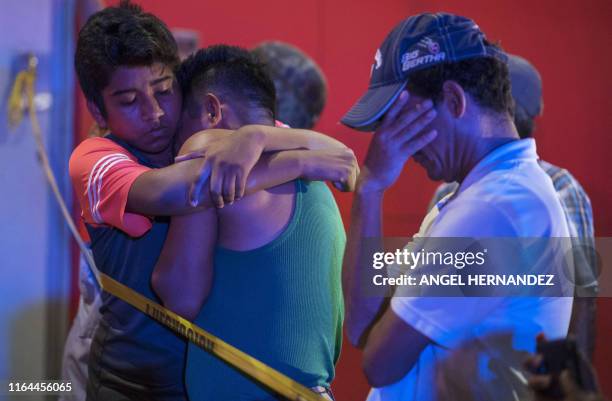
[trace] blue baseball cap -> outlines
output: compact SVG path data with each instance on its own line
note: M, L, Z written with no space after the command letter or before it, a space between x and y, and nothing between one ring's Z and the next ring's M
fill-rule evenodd
M387 36L375 54L368 90L345 115L341 120L343 124L361 131L374 131L381 119L405 87L411 73L442 63L451 62L480 57L497 57L506 62L506 55L498 47L487 44L485 36L476 23L468 18L446 13L426 13L412 16L398 24Z

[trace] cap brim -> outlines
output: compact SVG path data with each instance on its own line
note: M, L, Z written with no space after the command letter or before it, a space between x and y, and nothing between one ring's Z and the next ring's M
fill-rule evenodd
M344 116L341 120L342 123L352 128L362 131L374 131L378 125L381 118L394 102L406 85L406 81L403 82L370 88L353 106Z

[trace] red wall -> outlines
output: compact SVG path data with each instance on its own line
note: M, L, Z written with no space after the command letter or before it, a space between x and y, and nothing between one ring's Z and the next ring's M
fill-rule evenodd
M172 27L190 28L200 31L203 46L222 42L250 47L263 40L276 39L293 43L307 52L320 64L327 76L329 84L328 105L317 128L343 141L361 157L367 147L369 135L352 131L338 124L339 119L366 87L373 55L378 45L393 25L410 14L425 11L449 11L468 16L476 20L491 39L500 41L507 50L527 57L543 75L545 104L544 115L538 122L537 135L539 153L543 158L567 168L579 179L591 197L595 214L596 234L600 236L612 235L612 212L607 207L612 194L607 166L604 162L612 142L609 137L612 133L612 104L610 95L612 64L609 21L612 16L612 3L607 0L592 0L585 2L559 0L437 1L374 0L258 1L206 2L198 0L137 0L146 10L156 13ZM410 161L400 184L391 190L385 200L385 229L387 235L410 235L417 229L428 201L436 184L428 181L423 171ZM368 388L360 369L360 353L345 343L334 386L338 401L364 400ZM596 365L607 394L612 394L612 346L606 341L612 332L612 303L610 299L601 299L599 305ZM351 196L338 194L337 198L346 224L349 216Z

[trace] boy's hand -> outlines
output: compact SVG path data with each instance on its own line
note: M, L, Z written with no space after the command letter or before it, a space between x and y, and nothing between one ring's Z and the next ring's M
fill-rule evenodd
M253 167L259 159L263 150L263 137L253 130L245 131L237 130L233 134L218 136L210 139L203 150L181 156L176 159L177 162L195 158L203 157L205 161L197 180L192 184L189 194L189 200L193 206L197 206L203 188L210 175L210 189L211 199L217 208L222 208L226 202L230 204L244 196L247 178Z
M357 178L359 174L359 169L357 161L352 150L348 148L342 148L340 149L332 149L305 151L307 155L302 162L302 178L314 181L331 181L337 189L346 192L354 191Z

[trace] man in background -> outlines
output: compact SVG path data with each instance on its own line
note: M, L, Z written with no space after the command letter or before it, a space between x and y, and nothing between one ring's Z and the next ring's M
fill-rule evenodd
M273 80L277 96L276 105L277 119L293 128L303 128L310 129L316 124L325 106L327 95L327 84L324 74L314 60L297 48L289 44L277 41L268 41L258 45L252 51L259 60L265 64L268 73Z
M595 271L594 236L593 216L590 199L578 181L565 169L539 159L538 163L551 179L562 205L570 230L574 252L574 263L576 282L576 296L573 305L569 334L575 336L579 348L590 361L593 357L595 342L595 329L597 284ZM509 55L508 64L515 107L514 123L521 139L533 138L536 125L535 119L541 115L543 110L542 85L541 76L535 67L524 58L514 55ZM457 190L458 182L440 184L427 210L431 210L443 197Z

